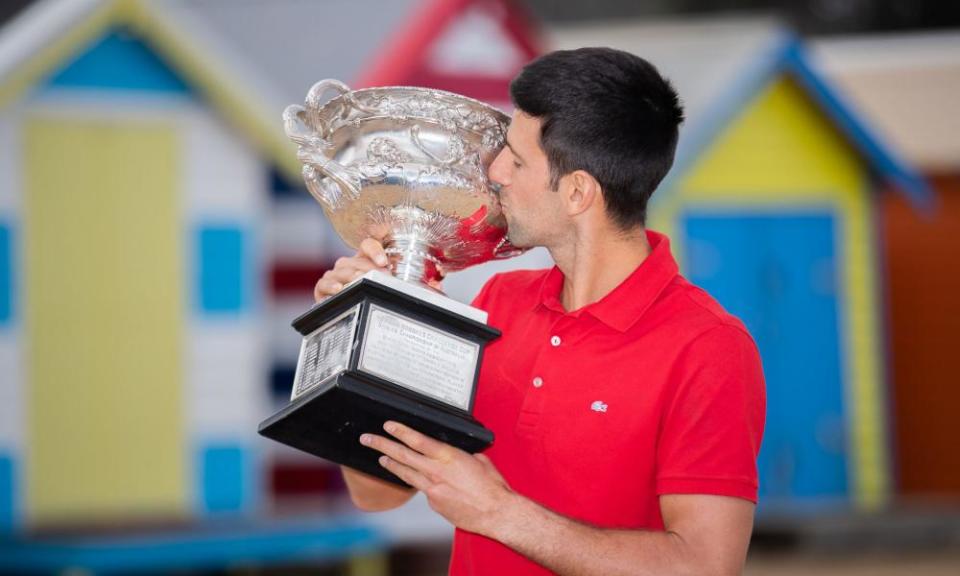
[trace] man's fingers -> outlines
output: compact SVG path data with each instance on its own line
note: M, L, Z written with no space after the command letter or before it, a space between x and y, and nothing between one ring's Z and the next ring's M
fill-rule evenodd
M324 277L319 280L315 286L314 293L315 301L319 302L324 299L340 291L343 287L342 283L332 278Z
M384 424L384 429L390 434L414 450L430 458L444 462L451 460L456 449L448 445L438 441L397 422L389 421Z
M337 268L326 271L319 281L315 284L314 295L316 300L319 301L338 292L357 275L357 270L349 264L344 264L338 261Z
M338 276L342 276L342 279L351 279L357 275L356 272L364 272L379 268L376 264L364 255L352 257L341 257L335 263L332 273Z
M372 448L397 461L422 473L429 474L434 470L435 464L423 455L399 443L384 437L372 434L362 434L360 440L361 444Z
M383 269L388 265L389 261L382 245L376 239L368 238L361 242L360 250L356 256L350 257L342 257L337 260L333 268L327 271L315 286L314 295L316 301L320 301L339 292L346 285L368 271L376 269Z
M387 255L382 244L374 238L366 238L361 242L359 254L367 258L381 268L386 267L389 263Z
M315 300L319 301L340 291L344 286L370 270L378 269L377 265L364 255L354 257L342 257L338 259L332 269L327 270L315 286L314 293Z
M381 456L379 460L380 465L392 473L411 486L421 491L425 491L432 485L425 476L414 469L399 462L387 456Z

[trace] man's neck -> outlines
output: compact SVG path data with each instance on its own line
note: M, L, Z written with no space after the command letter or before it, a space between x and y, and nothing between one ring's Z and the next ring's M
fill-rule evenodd
M628 233L617 233L607 230L594 234L581 234L568 245L549 248L551 255L565 277L560 298L565 311L573 311L600 300L624 281L648 256L651 249L643 228L638 228Z

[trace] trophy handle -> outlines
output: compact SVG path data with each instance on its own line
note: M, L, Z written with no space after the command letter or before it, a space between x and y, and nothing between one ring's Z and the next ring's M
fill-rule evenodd
M313 111L317 111L321 106L321 99L324 94L331 90L336 91L340 96L350 93L350 88L344 83L335 79L325 79L314 84L309 91L305 100L306 106Z
M312 192L323 189L319 185L319 179L325 176L330 178L340 186L343 191L355 197L359 196L359 184L355 176L346 168L332 158L326 153L335 146L328 138L328 128L318 112L321 97L331 88L342 94L349 93L349 88L344 84L336 80L328 79L316 83L311 89L306 99L307 107L296 105L288 106L283 113L284 128L288 137L298 145L298 158L304 165L304 175ZM335 203L329 198L319 198L329 203Z
M321 107L320 103L323 95L331 90L337 92L347 106L368 114L381 114L380 110L365 105L358 101L353 92L345 83L335 79L326 79L318 82L312 86L306 98L306 105L312 111L317 111Z

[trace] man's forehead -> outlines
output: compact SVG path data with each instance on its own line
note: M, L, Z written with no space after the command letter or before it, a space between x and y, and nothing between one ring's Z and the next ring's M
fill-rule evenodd
M508 130L508 137L513 144L523 141L525 142L534 143L538 142L540 131L540 123L539 119L520 110L515 110L513 114L513 119Z
M511 126L518 124L523 125L534 124L538 124L539 122L537 118L519 109L513 110Z

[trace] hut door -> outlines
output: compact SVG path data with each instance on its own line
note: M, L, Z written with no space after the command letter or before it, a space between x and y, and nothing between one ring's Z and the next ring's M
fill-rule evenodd
M756 340L762 355L768 395L766 432L759 461L761 498L769 505L844 499L848 490L846 456L843 383L840 357L837 288L838 255L835 249L834 216L829 212L780 214L776 213L742 214L692 212L683 217L686 274L690 280L708 291L729 311L743 320Z
M33 525L44 525L177 515L186 510L186 472L182 431L181 336L184 313L178 189L178 148L174 128L161 122L145 122L35 118L25 123L26 195L25 242L27 251L29 418L28 514Z

